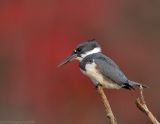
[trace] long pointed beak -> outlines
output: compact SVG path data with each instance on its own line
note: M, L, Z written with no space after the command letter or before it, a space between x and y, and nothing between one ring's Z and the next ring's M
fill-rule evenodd
M76 55L78 54L72 53L71 55L67 57L64 61L59 64L58 67L62 66L62 65L66 64L71 61L78 56Z

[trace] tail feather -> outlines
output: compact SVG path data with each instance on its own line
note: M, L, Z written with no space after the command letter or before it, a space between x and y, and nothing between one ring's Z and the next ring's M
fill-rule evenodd
M145 85L134 81L128 80L129 85L132 87L138 86L137 87L143 86L141 87L145 88L149 88L149 87Z

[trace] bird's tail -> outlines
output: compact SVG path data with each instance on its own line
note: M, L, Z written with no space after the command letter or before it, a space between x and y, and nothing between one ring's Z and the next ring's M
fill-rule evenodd
M128 82L131 87L135 87L135 86L139 87L142 86L144 88L150 88L148 86L134 81L128 80Z

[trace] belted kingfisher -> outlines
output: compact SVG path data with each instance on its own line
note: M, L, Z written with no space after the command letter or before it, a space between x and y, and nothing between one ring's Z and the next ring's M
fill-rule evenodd
M141 84L134 81L129 80L121 70L117 64L111 59L103 54L100 46L96 40L94 38L93 40L89 40L81 43L77 46L70 56L65 59L59 66L61 66L69 62L74 59L75 59L79 60L80 64L79 65L81 72L87 76L91 79L95 86L101 85L103 88L114 89L126 88L127 89L134 89L134 86L141 86L146 87L146 86Z

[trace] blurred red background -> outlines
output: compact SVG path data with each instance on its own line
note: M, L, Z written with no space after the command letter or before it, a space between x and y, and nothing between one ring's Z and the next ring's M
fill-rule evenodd
M30 120L37 124L41 123L46 124L97 124L97 123L106 124L106 120L104 108L96 91L90 80L81 74L78 67L78 62L73 62L61 68L56 67L65 57L69 55L77 44L81 41L96 38L103 48L103 52L117 62L129 79L144 83L151 88L145 90L145 95L148 106L160 121L160 110L159 106L160 102L159 95L160 81L159 83L160 61L160 1L155 0L151 1L135 0L91 0L71 0L67 1L59 0L1 0L0 3L0 111L0 121L26 120ZM145 115L140 112L136 107L134 103L138 95L138 91L119 90L105 90L117 119L120 124L150 124Z

